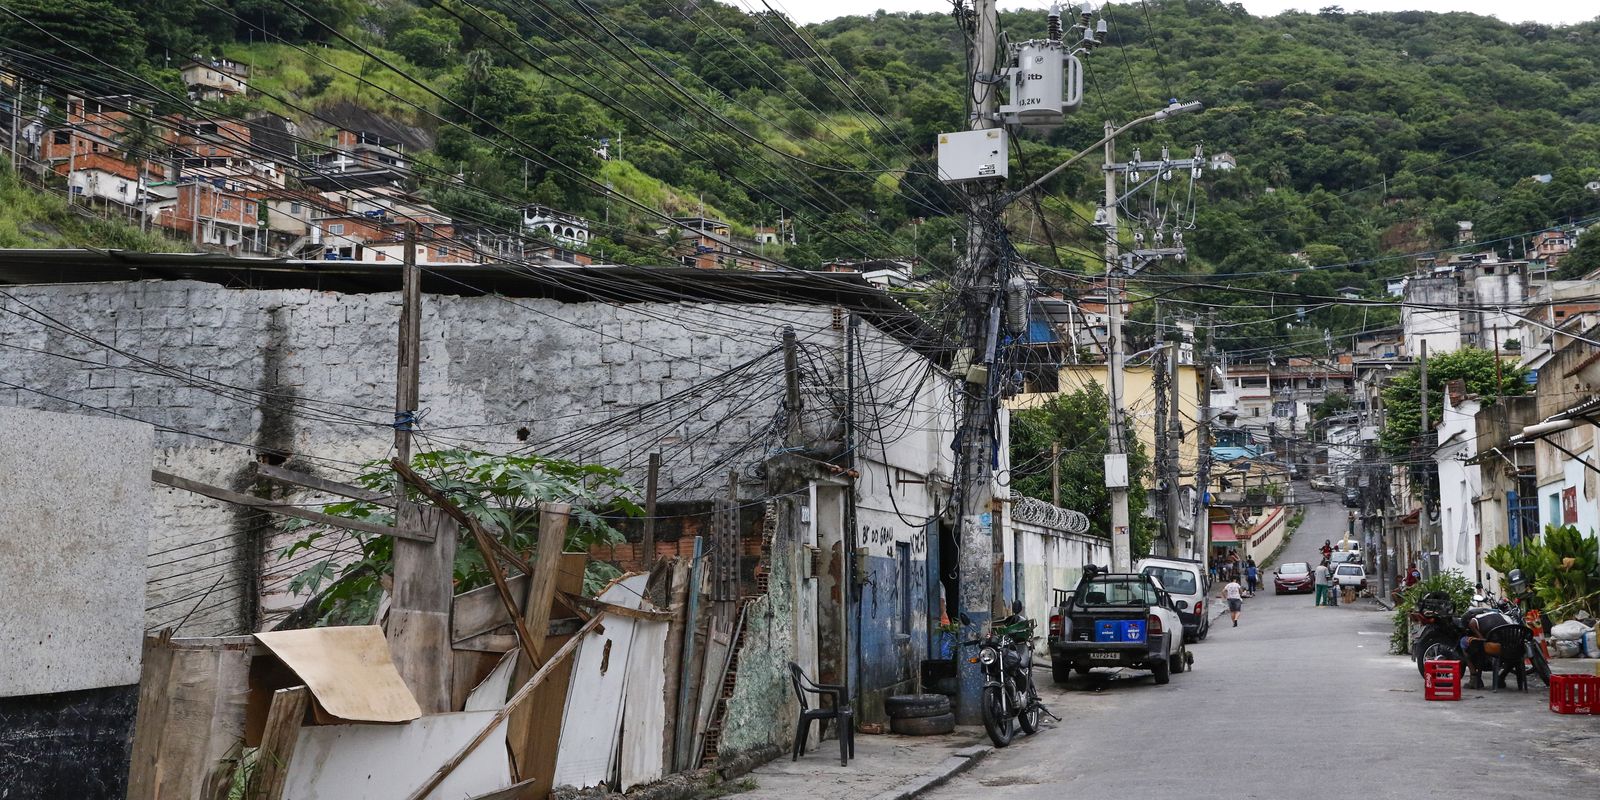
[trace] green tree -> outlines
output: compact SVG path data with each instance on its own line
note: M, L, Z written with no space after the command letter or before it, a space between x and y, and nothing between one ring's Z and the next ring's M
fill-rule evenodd
M511 550L525 554L547 544L537 540L539 504L559 501L573 505L573 521L561 546L568 550L586 551L593 545L622 540L606 516L636 516L643 512L634 499L635 492L615 469L537 456L507 456L467 450L445 450L419 453L412 458L412 467L441 490ZM290 591L316 595L298 621L319 624L369 624L376 614L384 580L393 570L393 537L334 530L295 520L283 524L284 530L304 530L307 534L279 552L281 561L315 549L338 547L332 540L350 536L358 543L358 557L342 563L333 557L314 561L291 580ZM471 535L462 535L455 552L454 581L457 594L491 582L482 554ZM361 500L325 504L323 513L392 526L393 510ZM398 479L386 461L372 461L355 483L388 496L396 491ZM591 562L584 589L591 594L617 573L601 562ZM413 502L429 502L408 485L406 494Z
M1049 502L1052 498L1051 475L1052 445L1060 445L1061 505L1089 516L1093 533L1109 538L1111 529L1110 490L1104 486L1104 456L1109 452L1107 430L1109 402L1100 384L1093 381L1078 391L1056 395L1040 406L1011 413L1011 486L1022 494ZM1149 475L1150 459L1131 429L1126 435L1131 490L1129 494L1132 548L1137 557L1148 553L1155 534L1155 522L1144 514L1149 500L1141 489Z
M133 67L144 52L143 32L133 14L106 0L12 0L0 14L0 35L14 46L23 42L28 48L15 58L25 63L35 62L47 75L58 72L63 62L97 74L108 71L94 59L105 61L112 67L126 69Z
M1600 236L1580 237L1573 249L1560 260L1558 270L1558 280L1575 280L1600 268Z
M1475 347L1464 349L1428 358L1429 420L1435 424L1441 418L1446 387L1453 380L1463 380L1466 392L1485 398L1523 395L1527 388L1523 378L1525 371L1513 362L1501 361L1497 370L1495 354ZM1384 390L1385 424L1380 436L1380 445L1387 454L1396 457L1408 457L1415 446L1423 445L1425 432L1421 430L1420 367L1415 367L1392 379Z

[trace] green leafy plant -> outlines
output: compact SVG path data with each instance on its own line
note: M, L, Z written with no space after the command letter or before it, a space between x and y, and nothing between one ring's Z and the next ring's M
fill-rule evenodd
M529 553L537 546L539 504L555 501L572 504L573 516L563 548L588 551L594 545L622 541L622 536L607 520L606 515L638 516L643 511L632 498L635 493L616 469L533 455L514 456L464 450L445 450L420 453L412 457L412 466L514 552ZM338 550L348 536L359 544L354 558L344 560L334 554L305 566L288 584L292 592L316 595L310 617L317 624L363 624L374 620L386 579L392 574L393 537L327 528L295 519L282 525L285 530L307 530L305 535L280 551L282 561L304 553ZM462 535L457 547L453 575L456 593L489 584L490 577L481 552L470 535ZM392 526L393 510L364 500L325 504L323 513ZM362 487L385 494L395 493L398 479L386 461L372 461L355 482ZM619 573L604 562L591 562L585 576L584 593L594 594ZM408 487L408 495L413 501L428 502Z
M1429 593L1439 591L1448 593L1457 611L1466 610L1474 593L1474 587L1467 577L1459 571L1452 570L1423 579L1403 592L1393 614L1393 630L1390 641L1390 652L1397 654L1409 654L1408 618L1420 598Z
M1573 525L1559 526L1547 526L1543 536L1515 548L1503 545L1492 549L1485 557L1486 563L1502 575L1502 592L1509 592L1504 576L1514 569L1520 569L1532 585L1536 600L1535 606L1543 609L1554 623L1588 612L1591 616L1600 615L1600 544L1595 537L1583 537Z

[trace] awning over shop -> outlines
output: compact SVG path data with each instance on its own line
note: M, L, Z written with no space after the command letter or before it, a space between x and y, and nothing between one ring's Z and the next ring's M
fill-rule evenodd
M1213 522L1211 525L1211 540L1213 544L1222 545L1229 544L1237 542L1237 536L1233 523L1227 522Z

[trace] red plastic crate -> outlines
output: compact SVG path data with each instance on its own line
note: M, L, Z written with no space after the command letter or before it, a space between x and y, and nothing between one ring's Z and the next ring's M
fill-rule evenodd
M1600 713L1600 676L1576 675L1552 675L1550 681L1550 707L1553 712L1560 714L1573 714L1590 715Z
M1446 660L1431 660L1424 663L1425 699L1432 701L1456 701L1461 699L1463 665L1460 661Z

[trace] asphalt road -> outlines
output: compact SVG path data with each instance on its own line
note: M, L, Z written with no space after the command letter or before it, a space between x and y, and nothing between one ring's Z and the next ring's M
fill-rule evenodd
M1217 618L1207 641L1192 646L1194 671L1173 676L1170 686L1156 687L1146 673L1132 672L1090 680L1077 677L1064 689L1050 686L1048 670L1038 670L1046 705L1064 720L993 754L973 770L925 796L935 798L1294 798L1298 800L1365 800L1369 798L1571 798L1600 796L1600 718L1556 715L1547 710L1547 691L1534 679L1529 691L1467 691L1460 702L1426 702L1417 670L1409 658L1387 655L1390 618L1368 599L1337 607L1314 607L1311 595L1274 596L1268 591L1246 601L1238 629ZM1324 539L1339 540L1347 515L1331 494L1322 494L1281 560L1311 560Z

